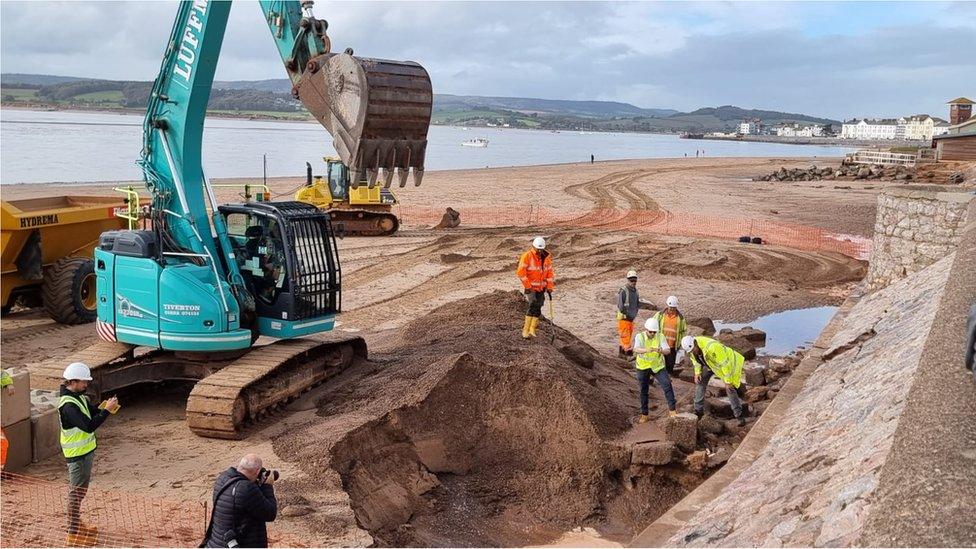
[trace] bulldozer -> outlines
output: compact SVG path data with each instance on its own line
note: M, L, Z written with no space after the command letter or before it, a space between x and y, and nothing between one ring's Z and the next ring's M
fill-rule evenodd
M143 125L142 154L139 163L150 196L147 229L103 232L94 251L98 343L66 357L43 363L34 370L40 388L58 388L64 363L83 362L90 366L95 396L138 384L175 380L195 381L186 405L189 428L201 437L243 438L247 426L367 355L364 338L348 334L321 335L334 330L341 309L342 272L330 214L300 201L219 203L200 158L206 110L232 2L181 1L157 78L152 86ZM428 74L418 63L357 57L349 50L332 53L327 21L315 17L311 0L259 0L259 5L293 86L292 93L326 129L355 189L365 179L367 190L399 178L402 187L411 174L416 185L422 181L433 95Z
M361 174L359 184L354 186L350 180L350 169L337 157L325 157L326 167L326 176L313 175L311 164L306 163L306 184L295 193L295 200L312 205L328 214L338 235L343 236L385 236L394 234L399 228L399 219L393 212L393 207L398 203L396 197L388 187L377 185L369 186L365 173Z

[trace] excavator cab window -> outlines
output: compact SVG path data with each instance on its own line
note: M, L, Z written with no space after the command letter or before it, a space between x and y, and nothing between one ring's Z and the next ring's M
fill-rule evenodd
M282 240L280 228L275 220L263 217L235 213L227 216L228 232L235 244L237 261L241 271L247 281L254 296L266 304L272 305L281 291L287 291L286 263L284 253L285 248Z
M348 174L348 169L340 162L329 161L328 166L328 179L331 193L334 200L339 201L348 199L348 189L349 185Z

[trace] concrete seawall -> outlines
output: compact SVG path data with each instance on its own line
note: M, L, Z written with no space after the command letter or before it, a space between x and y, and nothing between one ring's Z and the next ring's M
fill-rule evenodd
M976 537L971 517L976 516L976 391L961 366L965 313L976 298L976 202L970 202L944 240L950 241L941 259L918 266L912 263L886 287L878 281L875 292L849 297L783 390L724 467L636 537L633 546L773 546L930 545L974 545ZM917 231L929 232L925 219L939 219L939 215L922 216ZM896 189L894 200L912 200ZM921 196L916 204L931 203L932 197ZM953 196L951 208L966 198ZM888 226L879 218L880 232ZM929 254L919 254L922 263Z

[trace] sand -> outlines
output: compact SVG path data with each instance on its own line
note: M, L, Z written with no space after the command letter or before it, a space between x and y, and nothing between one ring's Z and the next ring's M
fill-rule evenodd
M516 288L515 261L536 233L549 236L556 263L555 323L606 357L616 350L612 301L625 271L635 267L641 274L639 286L643 298L659 304L670 294L678 295L686 316L745 322L763 314L794 308L838 304L864 273L865 262L838 254L754 245L699 237L661 236L637 226L645 216L670 212L787 222L860 237L872 235L876 196L884 184L844 183L853 189L836 189L821 182L774 183L750 181L781 166L809 166L811 160L753 159L626 160L590 164L430 172L422 186L399 192L406 226L397 236L377 238L346 238L339 243L345 281L340 329L363 334L371 349L370 372L356 374L365 380L396 364L399 329L443 306L488 292ZM373 417L348 400L340 411L318 401L342 385L328 384L254 430L246 441L232 442L196 438L185 426L182 415L188 388L178 384L124 394L124 410L100 430L100 445L112 451L101 453L92 481L100 487L145 493L172 499L207 499L214 477L246 451L258 451L288 479L280 488L283 502L300 510L275 522L276 531L303 536L320 545L362 545L373 539L360 525L331 453L316 447L324 442L308 433L333 433L329 446ZM1 322L3 367L16 367L64 355L93 341L92 326L57 326L37 310L13 312ZM76 186L4 185L4 200L55 194L112 194L105 184ZM461 212L461 228L434 231L426 210L439 216L448 205ZM63 460L54 458L29 468L28 473L56 480L65 477ZM533 227L521 215L531 210L559 213L560 224ZM471 222L485 215L512 220L505 227L473 228ZM271 180L273 190L287 198L302 178ZM527 540L557 540L560 532L552 532ZM235 192L221 188L220 199L233 201ZM302 449L285 441L305 438ZM313 506L315 513L302 515L301 506Z

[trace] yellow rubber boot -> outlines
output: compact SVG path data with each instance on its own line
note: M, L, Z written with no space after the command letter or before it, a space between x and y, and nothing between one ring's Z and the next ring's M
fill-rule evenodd
M525 315L523 328L522 333L522 338L527 339L530 337L531 333L530 331L532 323L532 317Z
M530 317L531 319L529 327L529 333L530 337L536 337L536 329L538 325L540 319L537 317Z

